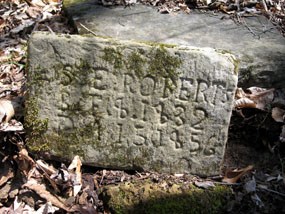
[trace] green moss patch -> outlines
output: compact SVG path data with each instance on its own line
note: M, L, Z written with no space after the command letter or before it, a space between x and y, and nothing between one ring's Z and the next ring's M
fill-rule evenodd
M68 158L72 159L76 155L80 155L84 160L87 146L98 146L99 144L100 134L102 130L100 124L100 119L99 115L97 118L96 124L88 124L84 126L70 130L52 131L48 130L48 119L40 119L39 114L39 110L35 99L27 99L26 104L25 127L27 135L27 145L30 150L37 153L38 152L52 151L53 154L60 157ZM76 114L73 109L70 113Z
M48 145L44 142L37 141L42 138L43 134L45 134L48 128L48 119L40 119L39 116L39 110L37 102L38 101L34 98L29 98L28 100L27 98L25 105L26 105L25 112L25 123L24 123L27 136L28 147L33 150L38 151L44 150L48 148Z
M47 72L42 67L37 67L33 74L29 76L29 87L31 88L36 87L30 95L26 99L25 106L26 104L25 121L25 127L27 139L26 139L28 148L34 153L50 152L54 155L64 158L68 158L72 159L75 155L79 155L84 158L86 153L87 146L94 146L99 144L100 135L103 130L101 123L101 114L95 110L93 112L85 111L80 103L80 96L72 103L64 108L65 114L71 117L75 120L78 118L92 114L95 119L94 123L83 124L70 130L59 130L50 128L48 119L40 115L40 107L37 99L42 99L40 94L43 93L43 89L47 81L45 76ZM53 69L57 71L52 79L60 79L62 86L60 89L59 93L62 93L67 90L69 86L77 87L88 84L89 79L85 76L91 72L90 64L86 61L79 58L79 64L74 65L74 69L66 71L62 64L56 64ZM71 67L71 65L67 65L66 66Z
M136 72L137 76L140 78L142 78L144 73L144 69L146 61L146 60L142 55L141 53L137 52L132 52L128 57L127 62L127 66L129 70Z
M66 131L62 131L58 133L52 132L54 133L47 134L45 135L46 143L50 149L54 151L52 152L57 156L66 158L71 159L76 155L78 155L85 159L86 150L88 145L90 146L99 144L98 143L98 137L96 133L95 134L96 127L95 127L91 125L87 125L85 126L80 128L74 129L70 132Z
M176 83L178 79L179 74L178 70L182 63L181 59L177 55L173 54L168 50L168 46L162 45L157 44L157 45L152 44L150 50L141 49L135 50L127 50L127 48L122 46L122 47L113 48L113 47L104 48L101 58L111 66L114 70L115 73L116 71L125 68L129 73L133 73L136 77L141 78L144 76L149 75L156 78L159 81L160 78L165 78L168 89L173 89L176 87Z
M104 52L102 59L113 65L113 68L116 69L121 69L123 67L124 61L122 52L117 48L115 49L116 48L106 47L108 48L104 48L103 52Z
M222 186L217 186L211 189L203 190L192 185L180 184L169 184L165 181L162 183L154 183L149 180L144 181L128 182L115 186L107 186L102 193L103 200L108 206L112 213L170 213L168 214L177 213L224 213L227 202L227 198L230 194L230 188Z
M179 73L177 71L181 64L182 63L179 57L170 55L166 49L162 46L158 47L160 48L153 48L150 53L149 72L149 73L154 75L156 77L161 76L167 79L166 84L168 84L169 88L173 88L174 87L170 84L173 83L176 87L176 81L177 83Z

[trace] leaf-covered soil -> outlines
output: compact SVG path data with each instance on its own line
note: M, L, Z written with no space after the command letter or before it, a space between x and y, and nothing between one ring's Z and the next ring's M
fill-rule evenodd
M251 88L246 91L239 89L236 96L236 100L229 132L229 138L221 175L208 178L201 178L195 175L181 174L170 175L151 172L122 171L93 168L82 165L79 156L74 157L73 163L64 163L57 161L47 163L27 151L25 144L25 132L23 124L24 110L24 97L27 91L26 86L26 66L27 42L31 33L36 30L48 31L52 33L66 33L71 34L76 31L68 24L68 20L61 8L63 3L59 0L1 0L0 5L0 120L0 161L0 213L79 213L124 213L128 212L145 213L157 213L161 212L172 213L221 213L225 212L234 213L285 213L285 180L284 176L285 158L285 130L284 126L285 92L279 89L269 89ZM192 9L209 10L216 12L223 12L227 16L237 21L246 16L262 13L274 23L281 33L285 32L284 0L267 1L263 0L253 1L191 1L177 0L173 1L163 0L141 0L140 2L157 7L159 12L166 13L184 12L190 15ZM135 7L136 0L102 0L102 4L106 6L124 5L131 7Z

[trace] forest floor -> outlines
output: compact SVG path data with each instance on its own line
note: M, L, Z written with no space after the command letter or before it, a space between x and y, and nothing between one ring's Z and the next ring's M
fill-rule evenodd
M0 158L1 162L0 173L0 213L62 213L70 212L81 213L110 213L109 205L103 200L103 189L110 185L118 185L124 182L148 180L165 188L182 183L191 184L204 191L220 185L229 188L230 193L224 196L226 201L223 205L223 211L230 213L285 213L285 145L284 110L280 108L264 109L255 106L237 104L234 110L229 131L229 137L221 175L204 179L194 175L182 174L169 175L152 172L143 172L100 169L81 165L80 159L76 156L71 163L63 163L55 161L46 162L29 153L25 145L24 112L24 98L26 91L27 42L31 33L36 30L70 34L76 31L70 26L62 8L62 2L58 0L0 0L0 121ZM245 10L238 11L239 6L232 3L219 1L207 5L202 2L194 2L190 5L181 0L174 1L142 0L143 3L158 7L158 12L167 13L174 13L180 11L191 14L192 7L207 10L213 10L217 12L223 12L229 16ZM257 1L250 7L252 13L262 13L270 19L284 36L285 28L284 1ZM256 103L261 102L269 103L276 98L284 99L284 91L258 88L243 92L236 99L243 99L247 98ZM109 0L102 3L114 5L121 4L122 1ZM134 1L124 1L125 6L133 6ZM241 2L245 4L250 2Z

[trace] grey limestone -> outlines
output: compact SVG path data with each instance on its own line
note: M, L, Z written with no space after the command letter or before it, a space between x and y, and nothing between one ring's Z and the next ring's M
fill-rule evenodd
M267 18L261 15L256 15L245 14L247 17L239 17L240 23L237 18L230 19L230 16L220 13L215 13L212 11L204 12L192 10L189 14L182 13L166 14L160 14L154 7L150 7L138 4L130 7L104 7L95 0L65 0L65 6L67 11L73 18L80 34L89 33L82 25L83 25L98 35L122 39L126 39L140 41L148 41L202 47L209 47L229 51L236 56L240 60L239 85L244 88L254 86L272 88L284 88L285 82L284 70L285 66L285 39L277 29Z
M229 53L217 51L211 48L197 48L189 46L174 46L159 44L139 43L135 42L101 38L93 36L65 35L55 35L46 33L36 32L32 36L29 42L29 95L27 102L26 126L28 127L28 144L32 150L48 151L52 155L71 159L74 155L80 155L85 163L97 166L124 169L141 169L172 173L191 173L203 175L211 175L219 173L219 169L223 156L226 142L234 95L237 83L236 64L235 57ZM43 124L47 125L47 129L43 128Z

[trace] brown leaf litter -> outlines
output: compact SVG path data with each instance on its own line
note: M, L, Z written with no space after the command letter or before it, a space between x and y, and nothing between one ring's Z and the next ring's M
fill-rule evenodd
M81 213L106 213L106 209L100 197L101 192L104 186L124 182L129 182L148 179L166 189L176 183L182 183L186 185L193 185L206 190L218 184L233 186L235 200L231 199L233 212L235 207L241 207L245 204L250 204L247 199L259 207L266 206L266 200L261 192L273 197L278 203L284 199L284 171L279 171L266 173L255 170L252 166L234 170L227 168L225 175L214 178L203 179L193 175L181 174L170 175L151 172L136 172L128 173L123 171L102 169L92 174L82 172L82 164L79 156L75 156L71 164L67 167L63 164L57 167L47 163L29 154L22 139L24 130L21 121L23 121L23 98L25 91L26 74L25 73L27 41L31 32L35 30L42 30L61 33L72 33L72 28L67 25L68 19L62 16L61 10L62 2L58 0L9 0L1 1L0 16L0 128L2 140L0 151L0 213L21 213L25 212L32 213L53 213L59 211ZM131 6L139 2L157 7L160 13L190 12L190 4L202 9L209 9L215 11L221 11L237 21L241 22L243 17L250 16L261 13L265 15L284 32L284 0L276 1L239 1L239 5L236 1L192 1L177 0L173 1L167 0L144 0L138 1L134 0L116 1L106 0L101 3L108 5L121 4ZM236 97L235 108L242 111L247 108L255 108L263 111L272 112L272 118L283 126L279 142L284 143L285 135L284 116L285 109L284 105L276 104L278 97L282 100L277 94L275 89L265 89L253 87L246 90L238 89Z

